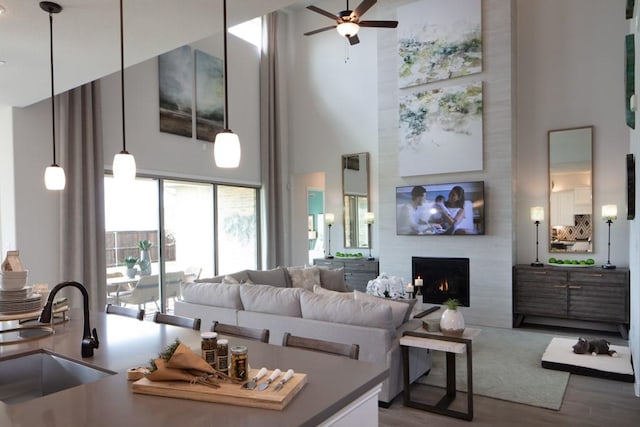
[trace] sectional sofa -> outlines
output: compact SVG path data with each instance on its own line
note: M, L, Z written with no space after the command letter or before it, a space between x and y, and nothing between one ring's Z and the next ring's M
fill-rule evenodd
M360 346L359 360L380 364L389 368L389 377L384 381L379 399L383 404L388 403L403 390L401 355L399 339L404 331L420 328L420 320L410 318L413 303L383 299L345 288L343 270L330 270L313 266L280 268L266 271L246 270L228 275L209 278L182 284L181 297L175 304L175 314L202 318L202 330L208 330L213 321L255 328L266 328L270 330L270 344L281 345L284 333L350 344L355 343ZM410 381L414 381L430 369L430 356L426 350L410 348Z

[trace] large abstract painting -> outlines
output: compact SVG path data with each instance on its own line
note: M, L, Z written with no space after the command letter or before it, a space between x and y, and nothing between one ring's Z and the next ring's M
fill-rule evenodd
M482 82L474 82L469 84L452 86L412 93L400 98L399 113L399 125L400 129L398 157L399 176L409 176L483 170L483 126L482 117L483 105Z
M193 92L193 64L190 46L183 46L158 56L159 82L160 130L161 131L187 137L192 137L192 114Z
M398 7L398 19L399 87L403 88L482 72L481 0L424 0Z
M196 75L196 133L197 139L213 142L217 133L223 130L224 124L224 96L223 61L220 59L198 50L195 51Z

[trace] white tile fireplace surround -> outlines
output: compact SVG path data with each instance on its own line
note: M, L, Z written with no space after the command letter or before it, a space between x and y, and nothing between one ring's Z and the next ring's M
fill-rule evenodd
M469 258L433 257L422 257L412 256L412 276L415 286L415 280L419 277L422 282L422 286L423 302L431 304L442 304L447 300L451 298L457 299L463 307L470 307L470 287Z

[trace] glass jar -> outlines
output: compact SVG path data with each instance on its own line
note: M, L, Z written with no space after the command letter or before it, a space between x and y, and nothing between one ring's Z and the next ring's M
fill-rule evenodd
M248 378L248 350L246 346L235 346L230 349L231 353L230 376L238 380L242 381L246 381Z
M221 372L227 374L229 373L229 366L228 343L228 339L221 339L217 341L216 365L216 369Z
M212 368L216 369L217 338L217 332L202 332L201 335L201 356Z

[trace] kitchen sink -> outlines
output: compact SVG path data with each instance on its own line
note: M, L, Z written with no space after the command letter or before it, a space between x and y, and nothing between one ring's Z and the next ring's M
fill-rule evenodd
M16 357L7 358L0 360L0 400L7 404L12 404L24 402L64 390L84 384L90 383L116 373L77 362L57 354L43 350L20 354Z

